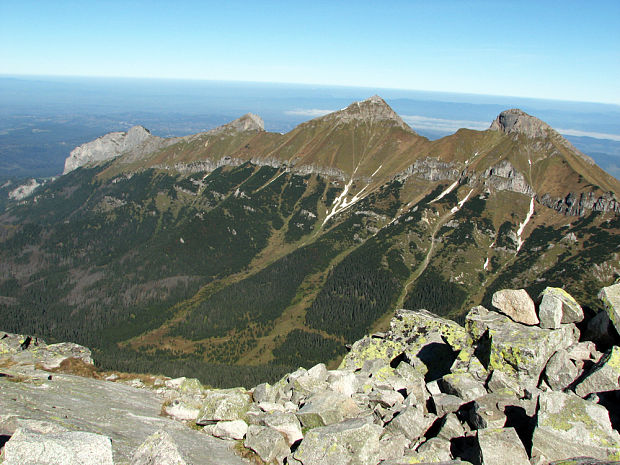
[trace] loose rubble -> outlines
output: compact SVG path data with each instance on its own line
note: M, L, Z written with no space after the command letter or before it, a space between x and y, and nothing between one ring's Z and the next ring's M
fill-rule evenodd
M166 381L158 388L164 398L162 413L202 429L203 434L236 442L267 464L326 465L395 465L419 463L492 465L609 464L620 462L620 349L616 334L609 330L607 339L588 341L576 326L585 319L582 307L562 289L547 288L534 303L524 290L502 291L492 300L500 312L477 306L466 315L464 327L424 310L396 310L389 331L364 338L354 343L338 369L328 370L324 364L292 372L273 384L264 383L252 389L206 389L196 380L182 378ZM135 463L186 463L175 457L174 441L161 432L149 438L136 452ZM602 291L604 313L614 323L616 305L613 288ZM20 427L5 445L5 461L24 445ZM171 454L168 462L150 457L160 445ZM35 433L54 439L59 432ZM0 342L0 348L16 345Z

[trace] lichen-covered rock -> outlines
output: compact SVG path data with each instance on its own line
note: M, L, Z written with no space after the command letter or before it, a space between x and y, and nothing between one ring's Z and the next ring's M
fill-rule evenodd
M575 387L575 392L581 397L585 397L592 393L620 390L620 347L614 345L601 359L585 376Z
M360 409L351 398L339 393L331 391L322 391L312 395L303 406L296 414L301 423L304 427L311 428L328 425L342 421L344 419L355 417L360 414Z
M247 411L249 410L251 403L251 398L249 393L242 388L236 388L232 389L206 391L202 407L197 418L196 423L200 425L204 425L224 420L228 421L240 419L244 419Z
M246 422L242 420L234 420L232 421L222 421L218 422L212 430L211 433L214 437L217 437L223 439L228 439L239 440L244 438L248 430L248 426Z
M394 337L399 338L409 339L413 337L418 337L422 334L429 334L437 331L445 341L456 351L463 349L469 346L469 341L464 328L453 321L442 318L426 310L422 309L420 310L398 310L390 323L390 332Z
M366 361L373 360L380 360L389 365L392 360L405 351L407 345L403 342L390 340L377 339L366 337L354 343L349 353L344 358L338 369L351 369L349 370L361 369Z
M257 453L264 462L270 463L275 460L278 464L282 464L285 457L291 452L284 437L278 432L271 428L263 426L250 425L247 431L244 443L245 447L250 449Z
M132 458L132 465L188 465L178 450L177 446L169 434L162 430L155 433L147 438L138 448L135 452Z
M24 428L18 428L5 445L3 455L4 460L3 465L113 465L113 460L111 442L108 437L92 433L71 431L54 433L41 433Z
M568 293L564 289L552 287L547 287L541 294L541 302L539 308L539 315L541 322L541 327L546 328L552 328L554 329L560 326L548 326L543 323L549 321L548 316L555 315L558 310L561 315L559 323L563 324L583 322L584 316L583 309L575 299ZM543 319L543 313L545 316Z
M537 325L539 322L536 312L534 303L530 297L524 289L515 290L507 289L494 292L492 299L492 305L500 312L506 315L516 322L528 325Z
M379 425L373 424L372 417L363 417L343 421L332 425L311 429L306 435L294 454L294 458L306 465L376 465L381 459L380 437L383 431Z
M599 299L601 299L611 322L620 334L620 283L606 287L602 288L598 295Z
M451 373L442 377L438 382L441 389L444 393L455 395L468 402L476 399L487 394L487 392L482 383L476 381L470 373Z
M579 374L578 369L572 361L567 351L563 349L560 349L550 358L545 368L544 376L547 383L553 390L561 391L567 388L572 383L573 383Z
M532 456L543 456L549 461L569 459L573 457L588 456L598 459L611 460L620 460L620 434L612 429L607 410L601 406L584 400L574 394L550 391L541 393L539 397L539 410L537 416L537 425L534 431L532 443Z
M406 408L396 415L386 427L386 431L403 434L408 439L411 441L417 441L429 429L437 417L431 414L425 414L424 409L420 406L414 405Z
M509 427L507 428L491 428L478 430L477 436L478 442L480 461L481 465L530 465L528 455L521 441L514 428Z
M466 317L466 328L477 345L477 353L490 372L498 370L517 381L521 388L536 386L541 373L552 354L561 349L565 349L577 342L579 334L578 330L573 324L563 325L558 329L552 330L531 326L527 326L514 322L506 316L486 310L483 306L473 307Z

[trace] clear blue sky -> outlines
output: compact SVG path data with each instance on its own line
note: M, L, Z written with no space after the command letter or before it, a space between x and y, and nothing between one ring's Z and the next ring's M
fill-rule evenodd
M73 0L0 0L0 74L111 76L285 82L428 90L614 103L620 104L620 1L468 1L464 0L430 1L261 1Z

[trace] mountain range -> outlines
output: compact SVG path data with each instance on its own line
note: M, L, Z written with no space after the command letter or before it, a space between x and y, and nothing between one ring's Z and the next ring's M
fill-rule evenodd
M0 304L5 330L42 336L52 340L72 340L92 347L102 366L129 371L161 370L170 376L189 370L213 385L248 385L278 376L297 366L341 358L346 344L387 326L394 308L423 308L458 321L474 305L488 302L496 289L525 288L534 298L547 286L564 287L593 314L600 304L591 298L599 288L611 284L620 272L620 184L545 123L517 109L503 111L484 132L465 129L433 142L417 134L379 97L374 97L304 123L284 135L265 131L261 119L252 113L210 131L180 138L161 139L138 125L127 132L111 133L75 149L65 163L65 174L9 204L0 219Z

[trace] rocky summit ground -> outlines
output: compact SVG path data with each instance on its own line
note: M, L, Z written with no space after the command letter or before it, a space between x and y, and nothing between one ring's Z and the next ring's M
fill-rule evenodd
M192 378L141 377L97 372L92 368L91 379L56 373L60 369L91 367L89 350L73 344L46 345L43 341L12 334L0 335L0 435L3 465L52 464L106 464L159 465L256 463L310 465L396 465L418 463L497 465L595 465L620 463L620 349L619 345L620 286L619 282L599 292L604 309L588 321L579 303L561 288L547 288L534 300L523 290L501 290L493 296L493 309L476 306L466 315L464 327L424 310L397 310L387 332L370 335L354 343L338 369L329 371L324 364L290 373L272 385L264 383L253 388L208 389ZM245 459L232 454L232 445Z

